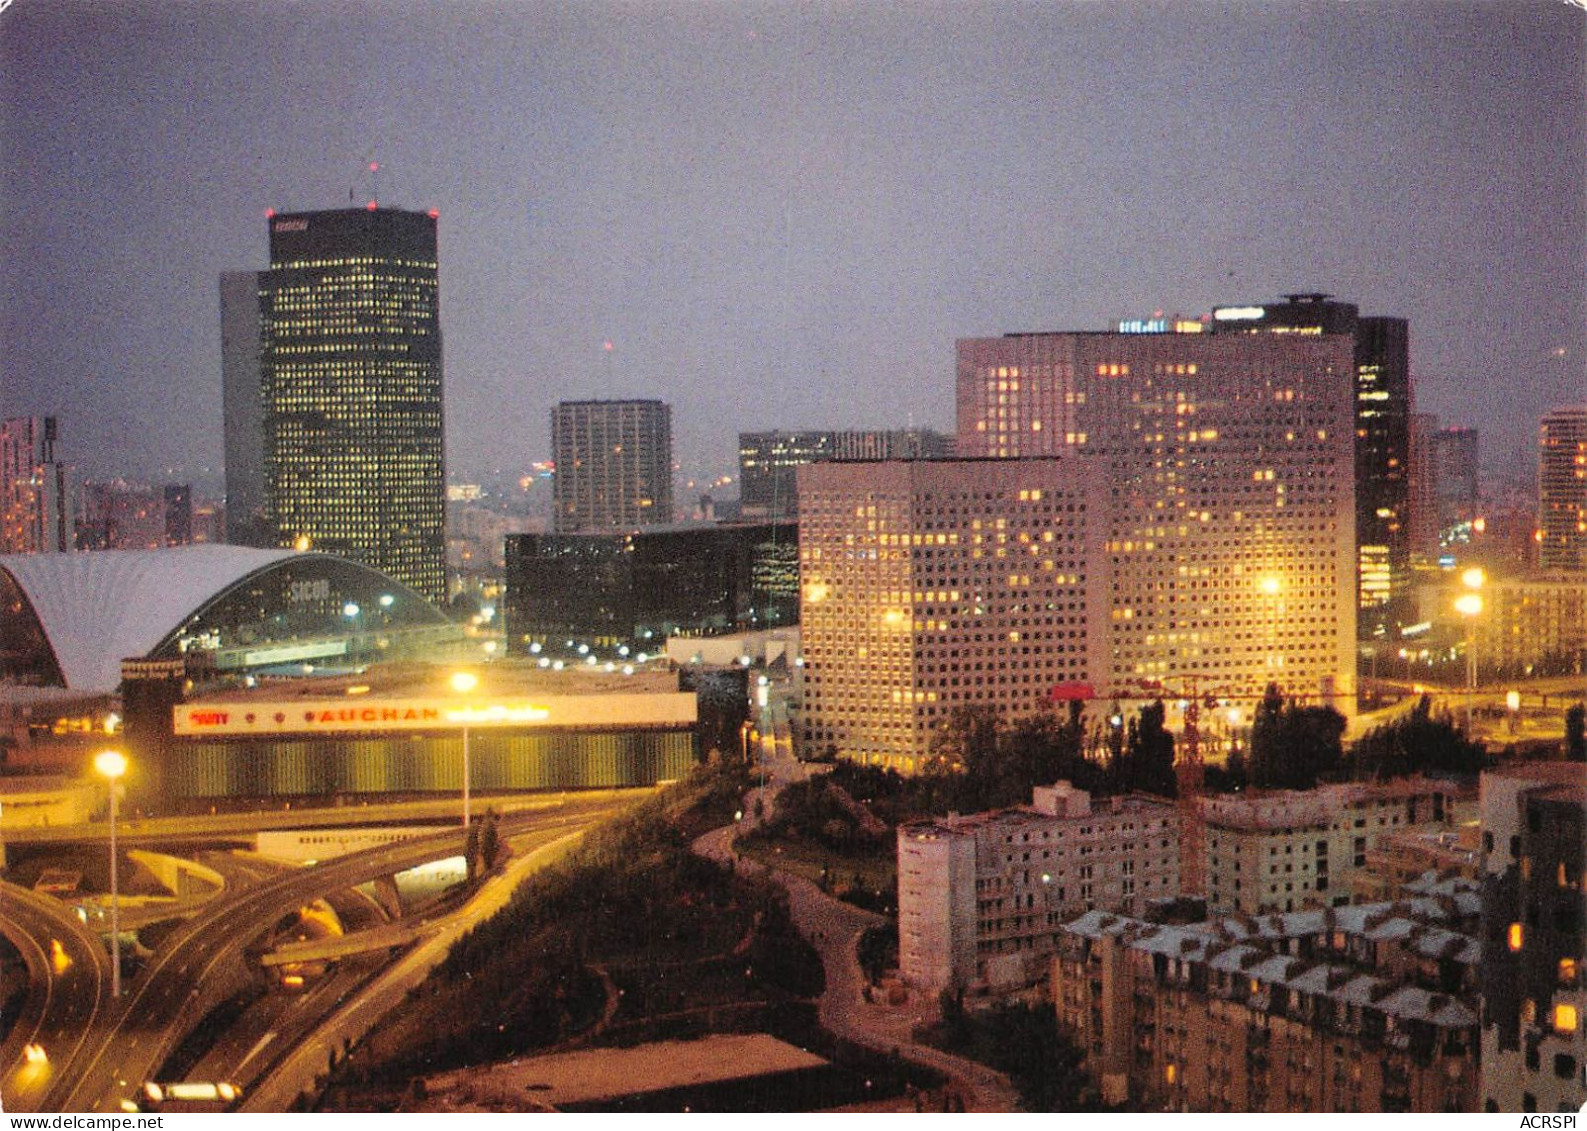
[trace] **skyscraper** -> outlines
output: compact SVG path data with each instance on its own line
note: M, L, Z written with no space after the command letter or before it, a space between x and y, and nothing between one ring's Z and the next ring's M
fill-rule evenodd
M553 526L555 533L618 533L673 522L670 406L656 400L598 401L562 401L551 412L552 449L555 465Z
M1411 551L1410 494L1412 388L1409 361L1409 327L1405 319L1360 315L1357 305L1336 301L1321 293L1286 294L1284 302L1262 306L1217 308L1210 325L1215 332L1256 332L1347 335L1354 341L1354 446L1358 605L1364 610L1383 605L1407 592Z
M1541 532L1538 563L1546 571L1587 572L1587 405L1554 409L1543 417L1540 430L1539 499L1539 520Z
M1470 522L1477 516L1479 504L1479 434L1476 428L1443 428L1433 435L1432 459L1434 488L1441 539L1447 538L1453 529Z
M274 215L270 221L270 268L259 276L261 334L260 361L267 515L278 544L327 552L378 568L439 604L446 595L441 331L439 325L436 215L371 207L365 209Z
M1251 696L1275 681L1289 694L1353 710L1356 591L1353 395L1356 343L1345 334L1209 333L1193 322L1146 332L1040 333L958 341L957 398L960 454L1006 458L1051 455L1099 462L1107 489L1103 559L1087 571L1093 585L1105 575L1107 589L1093 596L1105 609L1107 689L1124 693L1146 681L1184 695L1193 676L1204 691Z
M267 519L261 360L260 275L254 271L225 272L220 279L221 344L226 504L226 541L232 544L265 548L276 543Z
M1412 555L1426 561L1434 561L1438 555L1439 531L1433 449L1438 428L1438 418L1433 414L1414 413L1411 421L1410 466L1410 484L1408 522Z
M0 422L0 553L68 552L76 548L76 489L71 468L56 459L57 423L55 417L18 417Z

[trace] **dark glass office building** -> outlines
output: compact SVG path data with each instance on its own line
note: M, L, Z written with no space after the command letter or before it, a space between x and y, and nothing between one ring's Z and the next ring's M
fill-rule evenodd
M953 457L955 450L954 437L930 430L912 429L904 430L780 431L739 434L740 501L743 518L776 521L797 518L797 470L802 465L833 460L848 461L935 459Z
M776 627L798 621L799 579L797 523L698 526L615 535L510 535L506 540L505 628L509 654L528 655L533 648L561 654L569 641L602 649L622 647L658 652L669 635L709 635Z
M267 517L278 545L338 555L378 569L439 604L446 596L441 338L438 311L436 215L371 207L363 209L273 215L269 222L271 268L259 275L261 339L260 360Z

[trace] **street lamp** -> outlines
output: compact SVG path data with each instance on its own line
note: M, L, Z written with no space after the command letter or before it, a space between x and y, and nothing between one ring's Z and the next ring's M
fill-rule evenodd
M127 759L119 750L107 749L96 756L94 762L96 770L107 779L109 798L109 816L110 826L109 855L111 899L112 983L112 998L119 998L121 968L119 938L119 897L116 838L117 820L117 782L127 770Z
M1477 684L1476 639L1475 619L1483 612L1483 599L1479 592L1469 592L1460 595L1454 602L1455 610L1468 619L1467 646L1467 682L1466 727L1468 739L1472 736L1473 701ZM1467 571L1467 579L1474 572L1480 577L1480 571Z
M462 826L466 830L470 822L470 732L466 720L462 730L463 748L462 813ZM451 685L454 691L460 694L468 694L478 686L478 677L471 672L457 671L451 677Z

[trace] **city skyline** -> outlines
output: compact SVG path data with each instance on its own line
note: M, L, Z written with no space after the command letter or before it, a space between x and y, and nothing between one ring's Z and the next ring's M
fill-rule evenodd
M561 399L661 397L674 406L676 458L688 474L733 473L738 432L840 427L951 427L954 339L1013 330L1110 327L1114 321L1318 290L1410 324L1418 411L1479 428L1490 464L1531 466L1540 416L1583 397L1583 12L1565 4L1154 5L1127 3L899 7L565 6L121 5L108 9L30 0L0 13L4 98L0 254L33 267L0 283L0 413L59 417L85 479L180 465L185 479L218 479L222 430L216 278L263 257L262 213L365 204L441 211L449 470L460 479L546 457L548 409Z

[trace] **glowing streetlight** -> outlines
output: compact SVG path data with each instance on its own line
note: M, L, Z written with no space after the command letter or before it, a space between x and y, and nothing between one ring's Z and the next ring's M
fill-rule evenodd
M96 755L94 762L95 770L107 779L109 798L109 818L110 826L109 855L111 898L112 977L112 998L119 998L121 968L119 938L119 897L116 838L117 826L117 781L125 774L128 764L125 755L118 750L108 749Z
M470 732L466 721L462 731L463 747L462 815L462 825L466 830L470 822ZM478 685L478 677L471 672L457 671L451 677L451 686L455 692L466 695L474 691Z

